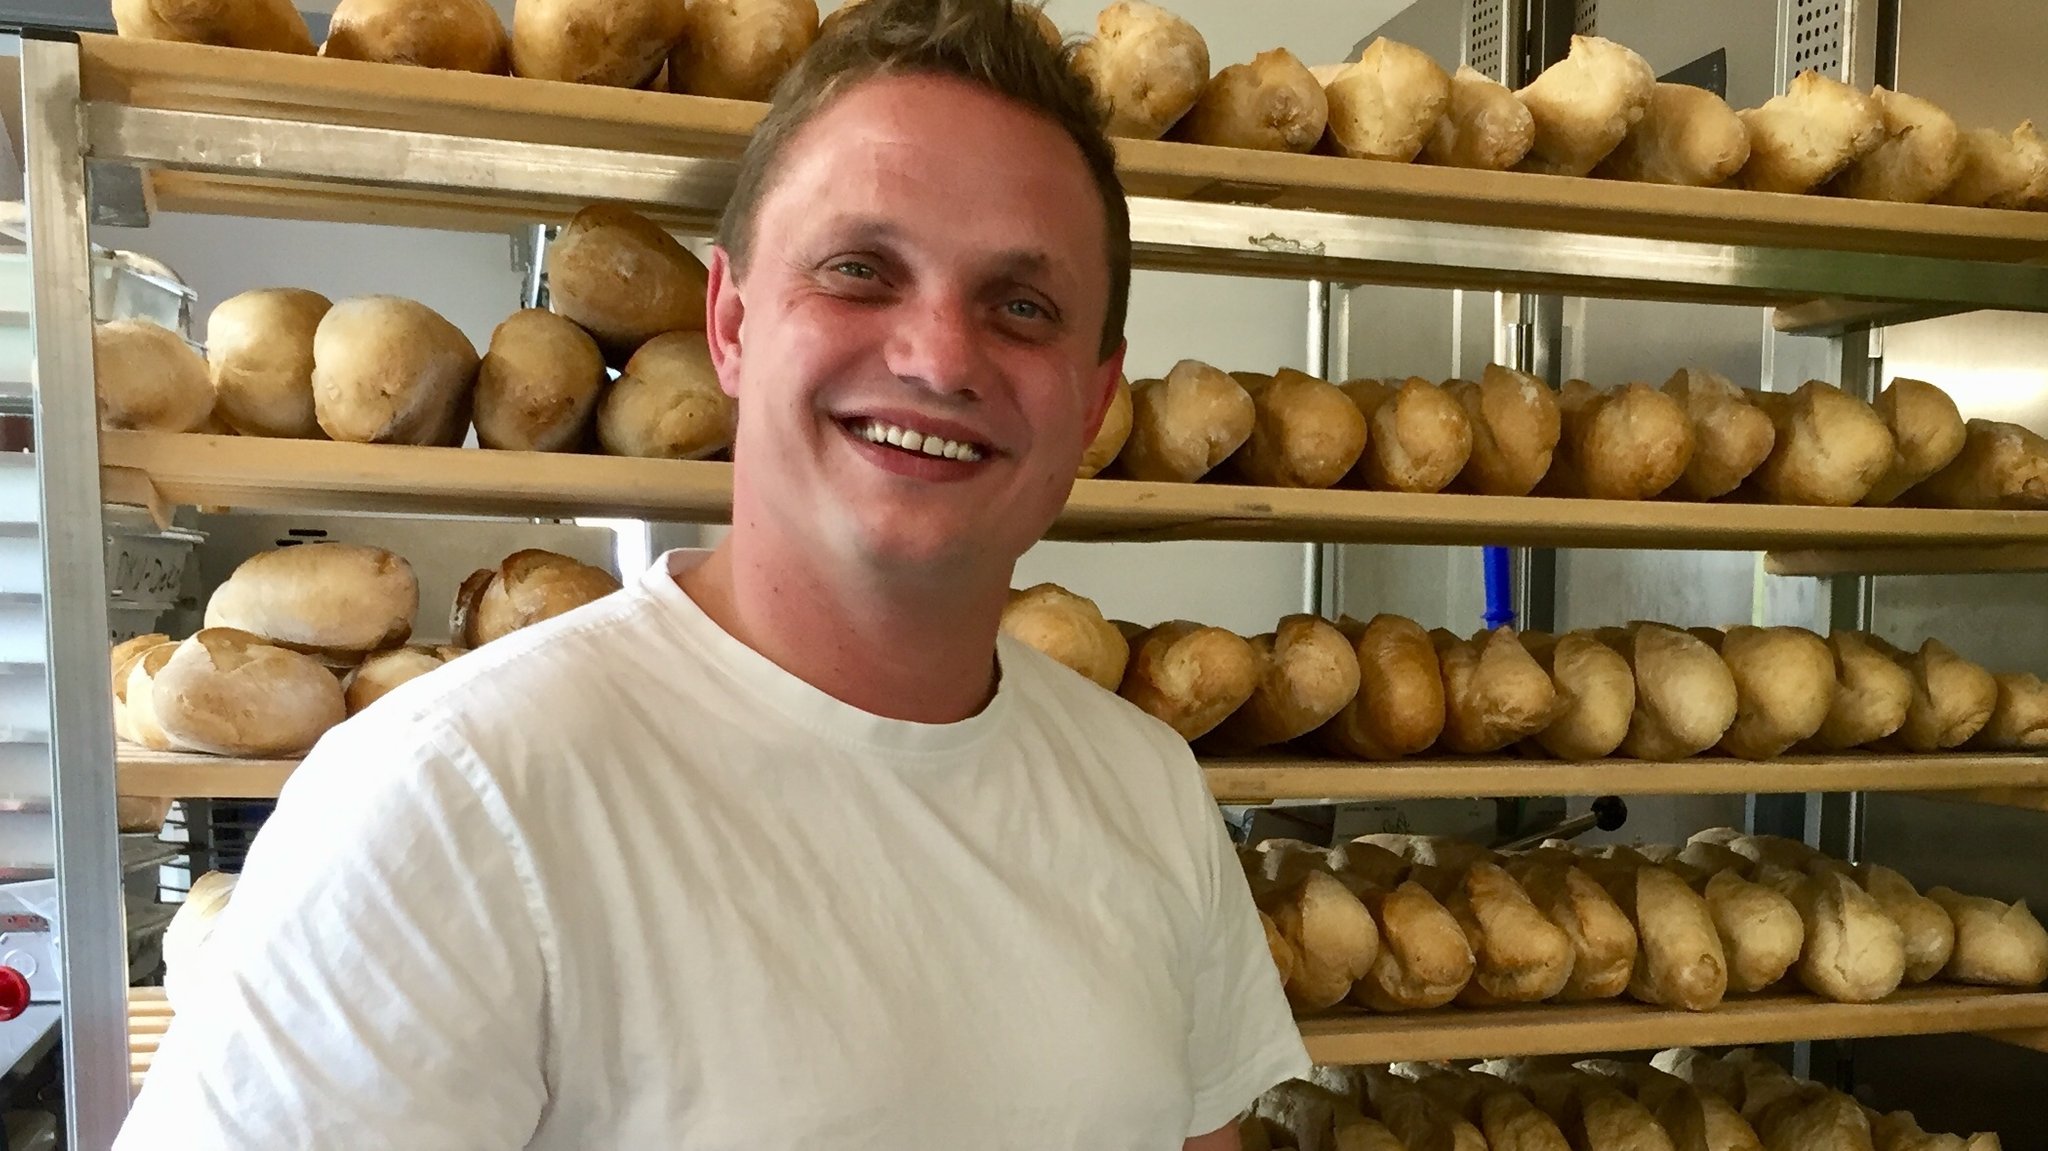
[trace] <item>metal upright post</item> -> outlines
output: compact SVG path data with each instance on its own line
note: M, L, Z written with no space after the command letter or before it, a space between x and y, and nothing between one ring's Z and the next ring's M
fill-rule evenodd
M1318 378L1340 383L1346 366L1339 364L1334 354L1332 325L1334 316L1341 312L1348 316L1348 309L1339 305L1336 298L1344 289L1328 281L1316 280L1309 282L1309 303L1307 321L1307 371ZM1338 544L1305 544L1303 601L1305 611L1332 619L1339 612L1341 556Z
M106 676L108 617L92 349L93 320L79 52L75 40L29 33L22 40L23 126L32 300L32 388L43 538L59 920L64 1005L62 1043L65 1059L66 1146L76 1151L102 1151L110 1146L129 1105L126 1035L127 948L122 916L111 703Z

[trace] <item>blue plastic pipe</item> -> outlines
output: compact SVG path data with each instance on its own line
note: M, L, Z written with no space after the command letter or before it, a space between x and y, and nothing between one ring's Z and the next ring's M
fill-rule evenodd
M1514 626L1516 619L1513 602L1512 556L1509 548L1488 546L1482 549L1485 603L1484 608L1484 624L1489 630L1503 626Z

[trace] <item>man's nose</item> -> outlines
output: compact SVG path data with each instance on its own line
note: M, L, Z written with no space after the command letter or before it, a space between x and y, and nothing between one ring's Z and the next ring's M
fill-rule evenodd
M928 299L899 310L889 346L889 367L894 375L939 394L970 398L979 393L987 365L981 342L987 338L973 304L955 299Z

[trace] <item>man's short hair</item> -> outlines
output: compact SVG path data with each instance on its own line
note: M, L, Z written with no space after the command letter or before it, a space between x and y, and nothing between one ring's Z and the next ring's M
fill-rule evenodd
M1016 0L857 0L830 18L818 41L780 83L743 156L736 187L722 217L717 239L739 274L745 275L757 208L774 182L781 156L804 125L825 109L837 96L868 79L885 75L937 75L963 79L1031 109L1058 124L1078 147L1098 191L1107 226L1108 306L1099 354L1105 360L1121 345L1127 308L1131 261L1128 208L1115 169L1115 155L1087 85L1068 66L1074 48L1053 44L1042 31L1041 14Z

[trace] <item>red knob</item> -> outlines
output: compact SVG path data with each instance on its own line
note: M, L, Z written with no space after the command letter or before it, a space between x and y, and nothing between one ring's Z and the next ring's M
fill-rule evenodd
M22 1014L31 1003L30 983L19 971L10 966L0 966L0 1022L12 1020Z

